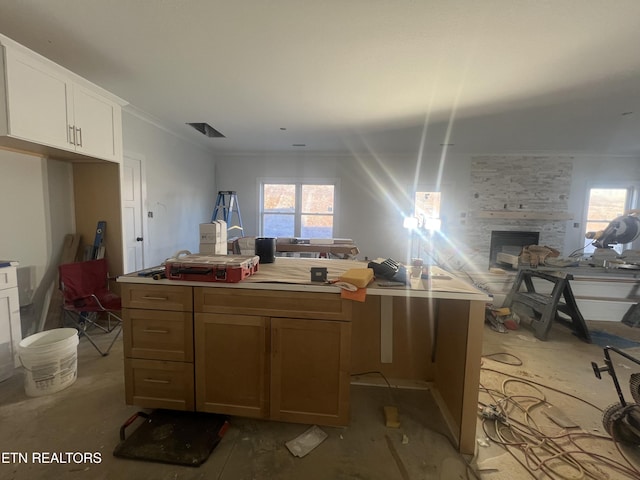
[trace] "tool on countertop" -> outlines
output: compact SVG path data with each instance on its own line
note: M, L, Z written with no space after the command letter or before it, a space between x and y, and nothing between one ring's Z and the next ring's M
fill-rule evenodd
M143 277L153 277L158 274L163 273L164 273L165 269L165 268L164 264L160 266L152 267L150 268L141 270L137 272L137 275Z

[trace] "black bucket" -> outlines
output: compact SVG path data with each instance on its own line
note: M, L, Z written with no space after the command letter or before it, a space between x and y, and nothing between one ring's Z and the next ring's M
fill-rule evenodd
M263 264L268 263L272 263L275 261L276 243L276 238L260 237L255 239L255 252L260 258L260 263Z

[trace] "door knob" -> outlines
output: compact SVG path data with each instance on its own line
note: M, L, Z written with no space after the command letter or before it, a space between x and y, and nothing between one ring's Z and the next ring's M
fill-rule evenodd
M138 237L137 236L136 241L141 242L143 241L143 237Z

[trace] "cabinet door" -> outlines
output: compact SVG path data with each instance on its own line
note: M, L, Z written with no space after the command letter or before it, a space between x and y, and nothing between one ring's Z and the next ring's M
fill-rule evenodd
M351 322L281 318L271 318L271 401L270 418L276 420L327 425L347 425L349 418L350 354Z
M73 91L73 105L76 151L93 157L97 157L109 160L119 160L116 136L117 116L120 112L120 107L95 92L74 84Z
M12 51L7 50L6 61L8 120L8 135L46 145L62 148L68 150L73 150L74 146L69 142L69 132L68 128L70 124L67 114L67 102L70 95L70 86L64 77L49 69L35 58L31 58Z
M196 313L195 320L196 411L201 411L259 418L266 418L268 414L268 337L269 319L265 317L241 315Z
M17 368L21 366L18 349L19 342L22 340L21 330L19 298L17 286L12 288L0 289L0 379L4 379L13 373L13 367Z

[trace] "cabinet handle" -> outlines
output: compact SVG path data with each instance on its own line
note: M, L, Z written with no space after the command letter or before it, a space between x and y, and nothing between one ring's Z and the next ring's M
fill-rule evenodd
M165 384L169 384L172 383L168 380L163 380L148 378L143 379L143 381L148 383Z
M164 301L168 301L168 297L161 297L145 296L140 297L144 300L153 300Z
M77 133L77 141L76 145L80 146L81 147L83 146L82 137L82 129L76 127L75 129Z
M68 125L68 142L73 145L76 145L75 140L75 127L71 125Z
M154 333L163 334L167 334L171 333L167 330L155 329L144 329L143 332L146 333Z

